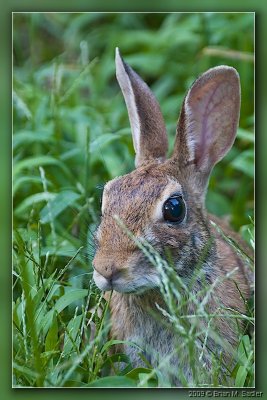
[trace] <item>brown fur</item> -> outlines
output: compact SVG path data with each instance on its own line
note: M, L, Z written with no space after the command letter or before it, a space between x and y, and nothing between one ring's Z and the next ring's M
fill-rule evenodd
M221 90L219 97L231 91L236 95L230 96L230 106L233 97L235 110L239 107L237 76L227 67L206 73L204 80L199 79L187 96L180 116L174 152L172 158L164 162L166 139L163 144L164 152L158 152L158 140L165 136L165 131L154 140L147 119L147 110L151 109L156 124L161 127L162 119L158 106L150 107L151 101L155 106L155 98L151 99L147 87L141 83L141 79L124 63L119 65L119 74L125 97L129 91L134 93L138 108L141 128L135 140L139 143L137 158L138 169L128 174L115 179L107 184L103 194L102 220L96 235L97 249L93 263L96 283L104 290L114 289L110 304L111 309L112 337L134 342L140 346L153 367L157 367L165 357L169 356L183 339L179 337L167 319L162 314L156 306L167 309L159 290L159 275L157 271L133 240L114 218L116 215L137 239L145 238L164 259L167 250L176 272L186 284L191 285L192 277L200 271L204 275L193 282L192 291L201 303L205 295L201 292L205 286L211 287L217 282L207 299L206 311L212 314L223 314L225 308L235 310L240 313L245 313L246 309L244 302L250 295L250 279L244 262L210 223L210 219L223 228L224 233L239 242L239 237L228 228L218 217L208 216L205 210L205 194L210 171L214 164L231 148L234 132L229 129L228 138L221 139L220 124L220 116L215 119L205 111L218 106L211 101L208 105L204 102L206 94L210 89L213 96ZM215 315L210 337L207 342L210 352L206 352L204 357L207 369L211 366L211 353L222 349L224 360L228 362L232 347L238 342L238 330L235 320ZM164 221L162 214L163 197L173 195L173 191L178 192L183 198L186 205L186 217L179 225ZM191 371L186 358L174 353L170 358L168 366L161 366L159 371L176 386L182 385L175 373L178 367L182 369L185 377L190 381ZM218 130L211 139L208 133L202 132L194 144L191 129L194 115L206 126L216 126ZM131 358L133 365L139 366L141 362L138 348L128 345L122 348ZM237 123L236 111L232 116L228 103L223 110L221 118L230 117L226 127L232 126L234 130ZM196 305L190 299L187 309L188 314L195 314ZM207 331L207 321L203 320L198 328ZM194 112L193 117L187 108L187 104L191 104ZM131 119L131 113L129 100L127 105ZM129 89L129 79L133 86ZM215 146L212 151L208 146Z

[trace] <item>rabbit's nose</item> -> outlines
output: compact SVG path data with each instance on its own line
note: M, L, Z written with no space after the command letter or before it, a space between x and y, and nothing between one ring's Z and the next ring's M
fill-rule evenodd
M106 265L100 267L95 265L95 263L93 263L93 266L96 271L106 279L109 281L111 281L117 273L117 270L114 264Z

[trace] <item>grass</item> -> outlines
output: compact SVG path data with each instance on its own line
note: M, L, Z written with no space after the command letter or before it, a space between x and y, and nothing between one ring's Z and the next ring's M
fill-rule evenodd
M163 385L162 378L148 367L134 369L125 354L109 354L116 342L109 338L109 305L92 282L93 232L99 221L101 188L106 181L133 169L134 154L126 108L115 79L114 60L114 48L119 46L124 57L144 78L152 88L161 103L172 147L179 108L188 85L205 69L222 63L236 67L240 74L242 93L240 125L234 147L224 160L216 167L210 181L207 203L209 211L220 216L226 216L249 244L253 244L253 181L254 177L253 88L253 15L248 13L232 14L193 13L189 14L65 14L15 14L13 22L14 43L13 89L14 93L13 134L14 260L13 275L13 346L14 387L18 387L149 386ZM225 386L252 386L254 381L253 350L253 335L244 335L240 340L235 362L224 382ZM190 339L186 344L193 370L204 370L193 363L196 358L197 333L186 318L181 319L172 305L179 294L181 282L175 281L176 288L167 286L162 288L168 307L167 312L175 329L184 329ZM203 386L205 381L214 386L218 385L217 376L222 363L214 358L212 378L194 374L194 384ZM162 265L151 249L146 249L150 255L159 269ZM170 268L161 271L169 283ZM246 318L253 323L253 307Z

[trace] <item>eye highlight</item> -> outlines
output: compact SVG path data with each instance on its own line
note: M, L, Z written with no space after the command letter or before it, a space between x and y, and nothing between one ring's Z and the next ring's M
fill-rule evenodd
M186 209L184 201L181 195L173 195L164 202L163 207L163 216L165 221L175 223L180 223L184 220L186 212Z

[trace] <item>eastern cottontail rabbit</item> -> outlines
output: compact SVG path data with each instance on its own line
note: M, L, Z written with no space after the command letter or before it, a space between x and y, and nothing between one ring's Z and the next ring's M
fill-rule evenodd
M177 128L176 140L171 158L166 160L168 143L165 126L158 102L146 84L122 59L117 48L116 53L116 73L128 110L136 156L135 161L136 169L127 175L116 178L105 185L102 201L102 221L96 233L96 253L93 261L95 282L102 291L114 290L111 299L112 336L118 339L135 342L143 349L145 357L155 369L162 364L159 371L176 386L192 382L192 370L182 350L174 351L183 341L155 304L167 309L159 289L160 283L160 274L132 239L114 218L115 214L135 236L147 240L164 260L167 251L172 258L174 270L186 284L199 268L204 274L201 279L196 279L191 293L200 294L204 284L213 289L208 292L203 290L207 309L215 315L214 322L219 338L233 346L239 337L235 319L220 316L225 309L232 309L239 313L245 313L245 301L251 293L243 261L209 221L214 220L229 235L238 240L237 235L229 231L217 218L207 215L205 208L205 194L212 168L230 149L234 141L239 120L240 98L240 87L238 74L234 68L223 66L212 68L199 77L190 88L184 100ZM204 333L204 339L200 340L199 349L205 343L207 353L202 361L206 369L210 370L212 357L223 351L223 359L227 358L222 345L213 338L205 339L206 321L200 327ZM129 356L135 366L141 366L140 349L126 345L123 349ZM188 301L188 311L194 315L195 304ZM160 362L170 355L167 365ZM178 371L182 371L185 381L180 378ZM205 252L208 242L210 247Z

